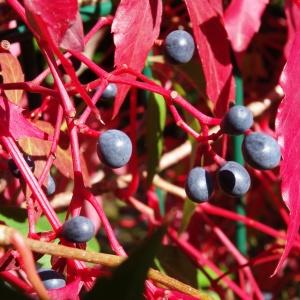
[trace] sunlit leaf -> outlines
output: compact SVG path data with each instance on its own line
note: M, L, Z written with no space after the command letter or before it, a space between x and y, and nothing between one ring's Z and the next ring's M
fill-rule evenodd
M184 0L187 8L192 25L195 40L199 57L201 61L206 83L206 92L209 99L215 103L216 107L215 111L217 115L222 116L227 109L229 101L234 99L234 92L232 78L232 68L230 56L230 49L226 31L225 30L222 18L213 7L213 3L211 3L207 0L200 1L188 0Z
M22 71L22 69L18 60L16 57L9 53L0 53L0 73L3 79L3 83L8 83L23 82L24 80L24 75ZM15 104L20 104L20 101L22 97L23 91L21 90L5 90L4 92L8 99Z
M282 161L280 167L280 172L282 180L281 190L283 199L290 212L290 221L288 225L287 238L285 248L274 274L278 272L293 246L294 242L298 239L296 237L298 233L300 221L300 193L299 178L300 166L299 162L300 152L299 142L300 134L299 128L300 124L300 80L299 76L300 72L300 31L298 31L291 49L289 57L281 77L281 85L284 91L285 96L279 107L276 122L276 133L282 149Z
M116 47L114 60L115 66L119 67L125 64L126 65L135 70L140 72L143 68L148 54L155 41L159 34L160 28L162 9L162 4L161 0L121 0L116 12L112 26L112 31L114 35L114 43ZM124 100L129 89L129 87L124 85L118 85L118 93L114 102L113 117L116 116ZM123 74L123 78L135 78L132 76Z

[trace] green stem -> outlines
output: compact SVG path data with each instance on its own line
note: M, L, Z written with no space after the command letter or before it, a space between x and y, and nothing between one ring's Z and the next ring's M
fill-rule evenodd
M241 222L237 222L236 229L236 241L237 247L242 254L246 255L247 251L247 238L246 225ZM234 156L234 160L240 164L244 164L244 160L243 158L241 149L243 140L243 135L233 136ZM241 77L239 72L235 72L236 94L236 105L244 105L243 88L243 81ZM244 216L245 214L245 205L243 197L237 199L236 210L237 213Z

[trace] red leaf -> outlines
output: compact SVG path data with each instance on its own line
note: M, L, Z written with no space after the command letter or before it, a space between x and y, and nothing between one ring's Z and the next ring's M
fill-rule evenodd
M21 137L35 137L41 139L48 139L48 135L36 127L28 120L23 116L22 111L23 109L12 103L6 99L0 96L0 135L11 135L14 139L18 139Z
M290 211L290 220L288 226L286 246L275 271L274 274L279 270L290 251L297 236L300 222L300 188L299 183L300 165L299 161L300 153L299 141L300 137L300 133L299 129L300 125L300 80L299 76L300 72L300 31L298 31L294 42L292 46L288 60L281 77L281 85L284 91L285 96L279 107L276 122L276 132L278 136L279 142L282 148L282 162L280 168L282 183L281 187L283 199Z
M221 111L225 112L226 111L229 100L234 100L234 90L232 87L232 67L230 57L230 50L226 32L223 23L222 17L217 13L218 7L214 8L208 0L197 1L191 0L185 0L186 5L188 10L193 29L198 51L206 81L206 92L210 100L217 104L216 107L218 109L217 114L219 115Z
M226 29L233 48L237 52L241 52L245 50L248 46L254 34L258 31L261 24L261 17L269 1L270 0L232 0L226 10L224 14L224 20Z
M79 51L83 50L83 35L82 24L80 16L78 13L78 1L76 0L25 0L24 5L30 21L34 28L37 30L36 26L41 23L35 21L38 19L42 20L45 24L50 35L55 43L63 47Z
M296 5L298 5L299 8L300 6L300 0L293 0Z
M82 21L79 12L78 12L76 16L76 20L71 25L66 32L62 39L60 43L60 46L65 49L70 49L80 51L82 51L84 47L83 38L84 37Z
M24 81L24 73L23 75L22 69L18 60L16 57L9 53L0 53L0 59L1 75L3 79L3 83L7 83L22 82ZM5 90L4 92L8 99L12 102L18 105L22 97L23 91L21 90Z
M299 6L296 5L295 1L290 0L286 0L285 3L285 13L287 21L288 37L287 42L285 46L284 53L285 51L285 56L288 57L289 52L294 40L297 29L300 28L300 10ZM299 0L299 4L300 2L300 0Z
M216 11L217 12L221 15L223 14L223 1L221 0L210 0L210 2L212 6Z
M162 8L161 0L121 0L116 12L116 14L112 26L112 31L114 35L114 43L116 47L114 62L117 67L125 64L135 70L140 71L143 69L148 53L153 45L155 40L159 34L161 20ZM129 89L129 87L121 84L118 88L118 93L114 103L113 118L116 116L124 100ZM134 78L133 76L127 75L123 76L127 78Z

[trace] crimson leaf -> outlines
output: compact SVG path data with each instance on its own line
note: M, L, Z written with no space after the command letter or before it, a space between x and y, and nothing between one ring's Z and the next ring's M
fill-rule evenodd
M230 57L230 50L226 32L223 24L222 17L217 12L218 8L215 9L208 0L199 1L189 0L185 0L186 5L188 10L193 29L198 51L206 81L206 92L210 100L217 104L216 105L217 110L215 114L219 115L226 110L229 100L234 100L234 91L232 88L232 67Z
M299 162L300 150L299 143L300 133L299 129L300 123L300 80L299 76L300 72L300 30L296 34L295 40L292 46L288 60L281 76L281 85L284 91L285 96L279 107L276 122L276 131L279 142L282 148L282 162L280 166L280 170L282 181L281 190L282 188L282 197L290 212L290 220L288 226L286 246L275 271L274 274L279 270L290 251L297 236L300 222L300 195L299 178L300 166Z
M224 16L225 27L227 31L230 40L233 48L237 52L241 52L245 50L248 46L252 38L259 28L261 23L261 17L269 1L270 0L233 0L225 11Z
M150 50L159 34L161 20L162 8L161 0L121 0L116 12L112 26L112 31L114 35L114 43L116 47L114 60L115 66L119 67L125 64L129 67L137 71L141 71L144 67L145 61ZM118 88L118 92L114 103L113 114L113 118L116 116L124 100L129 89L129 86L120 85ZM123 74L124 78L135 78L132 76Z
M14 139L18 139L21 137L35 137L41 139L48 139L48 135L36 127L28 120L23 116L22 111L23 109L12 103L5 98L0 96L0 117L1 121L0 126L0 135L6 135L4 136L11 135Z
M284 49L285 53L285 56L288 57L289 52L294 40L297 29L300 28L300 7L296 5L295 1L290 0L286 0L285 3L285 13L287 21L287 27L288 31L287 42Z
M49 33L55 43L65 48L80 51L83 49L83 37L82 22L79 14L78 13L78 0L54 0L50 1L46 0L25 0L24 3L26 12L33 27L36 27L36 19L41 18L47 27Z

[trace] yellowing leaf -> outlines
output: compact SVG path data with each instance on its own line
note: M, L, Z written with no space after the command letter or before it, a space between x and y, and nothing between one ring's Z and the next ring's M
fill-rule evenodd
M3 79L3 83L8 83L23 82L24 80L24 75L22 71L22 69L18 60L16 57L9 53L0 53L0 60L1 74ZM5 94L10 101L18 105L22 97L23 90L4 90Z

